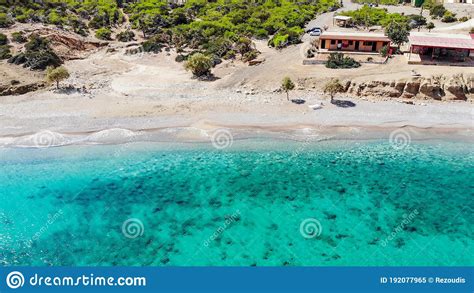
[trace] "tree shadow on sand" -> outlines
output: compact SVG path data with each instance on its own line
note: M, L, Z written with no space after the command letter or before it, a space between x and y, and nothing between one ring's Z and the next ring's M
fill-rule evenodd
M199 80L200 81L212 82L220 79L220 78L215 76L213 74L207 75L206 75L198 77L193 77Z
M339 107L346 108L354 107L357 105L351 101L345 100L338 100L334 99L331 103Z

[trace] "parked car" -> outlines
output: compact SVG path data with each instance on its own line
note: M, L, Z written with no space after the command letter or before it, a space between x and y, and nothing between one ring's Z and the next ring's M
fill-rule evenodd
M309 28L311 29L306 30L306 33L311 33L312 31L316 31L317 30L322 31L322 29L318 27L312 27L314 28Z
M312 36L320 36L322 32L322 30L314 30L310 32L309 35Z

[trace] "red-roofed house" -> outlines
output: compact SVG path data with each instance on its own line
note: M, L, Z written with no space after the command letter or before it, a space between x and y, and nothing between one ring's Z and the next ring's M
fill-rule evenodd
M412 32L409 37L409 45L410 51L408 60L409 64L438 64L447 63L459 65L472 66L474 65L474 61L472 57L474 50L474 40L469 34L449 34L418 32Z
M319 39L319 52L321 53L333 51L340 51L361 52L378 54L384 46L390 46L390 39L383 34L377 33L344 32L324 32Z

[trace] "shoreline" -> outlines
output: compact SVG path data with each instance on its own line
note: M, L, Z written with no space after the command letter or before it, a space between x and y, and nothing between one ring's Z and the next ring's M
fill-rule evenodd
M325 138L355 139L374 138L388 138L395 130L408 130L413 138L440 137L444 139L456 139L474 141L474 106L466 103L432 103L424 105L410 105L393 101L380 101L376 102L343 98L354 103L354 107L344 108L333 105L319 96L309 97L304 105L298 105L288 101L280 94L266 95L261 94L241 97L222 91L220 96L210 96L205 99L190 96L182 97L171 96L151 98L147 97L99 96L93 99L70 97L66 99L56 99L54 95L48 96L24 96L2 103L0 110L0 147L31 146L40 145L55 146L69 144L101 144L120 143L139 140L190 142L209 141L216 130L225 129L231 132L234 139L258 137L271 137L304 140L315 135ZM312 111L307 105L324 101L324 108ZM295 92L294 97L302 96ZM165 105L160 108L155 105Z
M442 128L428 127L424 128L407 125L401 127L361 126L340 126L336 125L315 127L314 125L272 126L255 126L215 125L207 124L200 127L172 127L134 130L118 128L105 129L97 131L59 133L47 130L31 134L15 136L6 136L0 137L0 148L44 148L70 146L105 145L117 145L133 143L198 144L216 144L218 149L222 146L226 147L236 141L251 140L249 141L265 140L288 141L311 143L316 143L326 141L355 141L386 140L395 142L427 141L436 140L460 142L474 142L473 128Z

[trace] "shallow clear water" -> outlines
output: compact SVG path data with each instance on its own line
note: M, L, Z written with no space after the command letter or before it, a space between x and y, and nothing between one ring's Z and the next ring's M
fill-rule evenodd
M358 142L352 141L337 141L316 143L264 141L241 141L224 150L217 150L207 145L130 144L126 145L69 147L42 149L0 149L0 249L2 265L259 265L474 265L473 215L474 201L474 158L471 145L459 142L413 142L407 148L399 149L385 141Z

